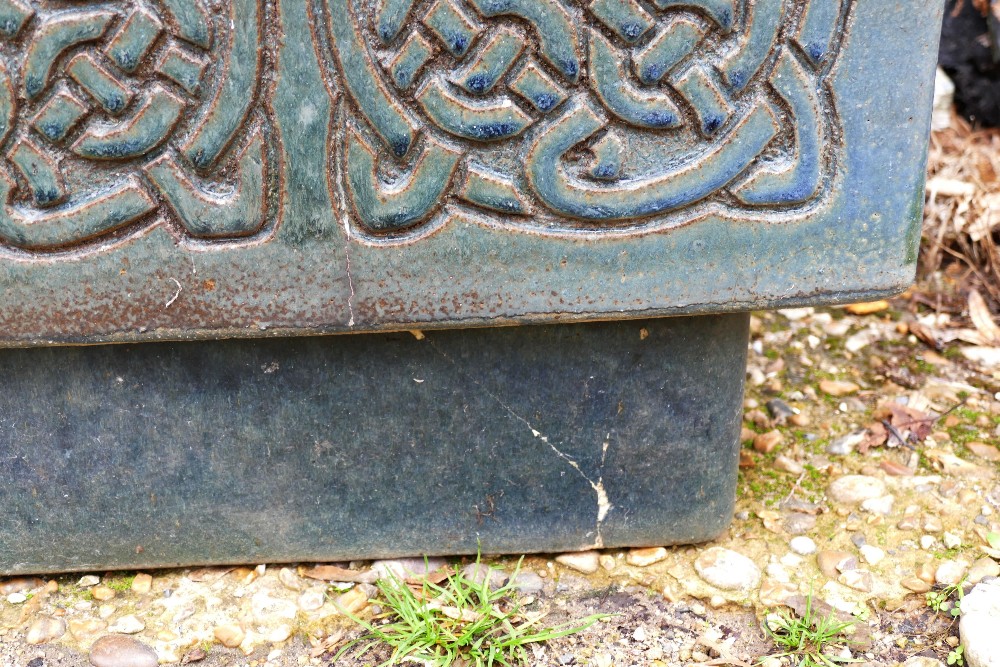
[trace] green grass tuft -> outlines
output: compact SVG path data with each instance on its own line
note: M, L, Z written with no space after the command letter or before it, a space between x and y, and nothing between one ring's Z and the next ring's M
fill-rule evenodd
M391 647L393 655L379 667L385 667L411 661L429 667L448 667L456 663L485 667L530 664L524 646L569 635L585 629L608 615L595 613L576 624L568 623L553 627L536 629L543 616L523 613L513 583L521 562L506 586L492 590L489 575L480 583L466 577L457 569L440 585L424 580L416 590L394 576L378 581L379 604L388 610L370 623L346 612L345 614L365 629L365 633L342 648L334 658L334 664L357 644L365 643L354 656L358 659L380 643Z
M777 658L788 657L793 665L800 667L834 667L859 660L829 654L825 651L832 645L847 642L853 632L855 621L838 621L833 614L821 618L814 614L812 607L812 596L808 595L805 614L801 618L779 611L777 620L772 619L773 627L766 620L763 626L764 630L779 648L781 652L767 656Z

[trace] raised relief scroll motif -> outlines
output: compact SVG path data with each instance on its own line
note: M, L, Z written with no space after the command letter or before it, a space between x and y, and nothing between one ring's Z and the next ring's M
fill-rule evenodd
M375 243L415 238L458 209L492 225L544 234L633 234L662 230L695 221L709 214L764 221L791 221L823 205L836 179L843 149L835 100L827 81L850 29L852 0L315 0L314 29L342 108L343 129L333 133L330 173L338 192L346 192L357 236Z
M167 0L74 4L0 0L0 246L40 254L85 249L144 227L165 223L178 237L218 242L252 236L267 228L276 216L276 146L264 100L266 9L263 0L228 0L210 5L206 0Z

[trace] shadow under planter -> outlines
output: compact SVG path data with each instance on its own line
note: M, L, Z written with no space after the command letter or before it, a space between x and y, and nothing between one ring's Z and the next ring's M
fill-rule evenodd
M737 314L603 323L441 331L329 337L0 350L0 504L5 518L0 538L0 574L244 562L321 561L438 553L553 551L704 541L724 530L732 516L749 315Z

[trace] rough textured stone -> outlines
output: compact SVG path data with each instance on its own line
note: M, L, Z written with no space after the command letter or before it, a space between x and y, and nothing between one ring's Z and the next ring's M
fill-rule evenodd
M965 664L969 667L1000 667L1000 598L1000 580L994 580L989 583L978 583L969 594L965 595L961 605L960 634L964 652Z
M833 501L845 504L858 504L866 500L883 497L886 489L885 484L882 480L873 477L862 475L845 475L834 480L827 488L827 494Z
M699 576L708 583L724 590L732 590L747 591L757 586L761 577L761 571L754 562L745 556L732 550L720 547L713 547L704 551L695 561L694 566Z

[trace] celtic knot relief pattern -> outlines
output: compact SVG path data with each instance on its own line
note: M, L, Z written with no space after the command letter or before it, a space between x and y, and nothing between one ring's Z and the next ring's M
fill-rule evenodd
M117 237L129 230L164 222L179 236L195 239L240 239L259 232L276 213L276 151L261 98L266 10L262 0L225 0L215 7L202 0L161 0L76 4L0 0L0 245L35 252L59 251Z
M851 0L316 0L316 30L335 68L335 91L344 92L346 125L336 133L331 174L350 198L356 234L377 243L420 236L445 218L442 206L469 212L492 224L548 234L630 234L678 226L715 212L741 219L789 220L816 208L831 190L841 153L839 123L827 80L850 26Z

